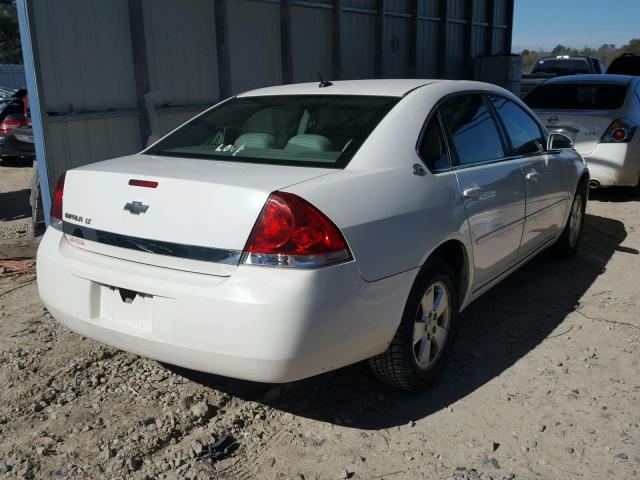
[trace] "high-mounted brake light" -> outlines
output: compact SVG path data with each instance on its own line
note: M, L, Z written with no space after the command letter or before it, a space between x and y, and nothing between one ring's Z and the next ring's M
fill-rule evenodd
M284 192L273 192L267 200L249 237L243 256L243 262L247 264L285 267L314 268L351 260L351 255L348 246L342 234L336 225L315 207L305 200L293 194Z
M128 183L130 186L134 186L150 188L155 188L159 185L157 181L151 181L135 179L130 179Z
M627 118L622 118L613 121L606 130L601 139L601 143L626 143L631 140L637 127Z
M61 230L62 229L63 207L63 199L65 179L65 173L59 177L52 199L50 214L50 225L54 228Z

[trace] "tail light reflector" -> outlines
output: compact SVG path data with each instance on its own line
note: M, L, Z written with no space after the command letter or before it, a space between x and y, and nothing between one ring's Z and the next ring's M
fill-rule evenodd
M315 207L305 200L293 194L284 192L276 192L271 194L264 206L247 242L243 256L243 262L247 264L299 268L314 268L351 260L351 256L348 246L342 234L336 225Z
M63 207L63 198L65 179L65 173L59 179L56 186L52 199L50 214L50 225L55 228L60 230L62 229Z
M0 134L10 134L14 128L18 128L25 125L22 120L12 119L4 119L0 124Z
M601 139L601 143L626 143L630 141L635 133L636 127L628 118L622 118L613 121L607 129Z

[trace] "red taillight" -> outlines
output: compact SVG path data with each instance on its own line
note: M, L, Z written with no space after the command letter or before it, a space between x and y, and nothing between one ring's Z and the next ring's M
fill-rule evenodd
M128 183L131 186L135 186L149 188L155 188L159 185L157 181L151 181L134 179L130 179Z
M347 244L340 230L319 210L303 199L293 194L284 192L275 192L270 195L252 231L245 248L244 262L250 264L310 268L348 260L351 258Z
M0 134L10 134L13 130L14 128L18 128L24 125L24 122L20 120L10 119L4 119L0 124Z
M616 128L611 131L610 135L612 139L613 140L617 142L621 142L625 140L628 134L627 130L623 128Z
M63 215L63 198L65 178L65 174L62 174L57 183L56 188L53 194L52 199L50 214L50 224L55 228L61 228L62 221Z
M609 126L602 137L600 142L607 143L618 143L629 142L632 138L635 131L636 127L628 118L622 118L613 121Z

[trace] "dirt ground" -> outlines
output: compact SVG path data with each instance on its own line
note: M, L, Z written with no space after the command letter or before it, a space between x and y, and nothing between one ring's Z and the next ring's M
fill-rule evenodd
M436 384L425 394L397 392L377 384L360 364L300 382L278 386L255 384L182 370L112 349L73 334L56 323L39 302L31 263L25 259L0 274L0 477L58 479L146 478L303 479L631 479L640 478L640 254L640 197L626 190L591 195L583 240L577 257L561 262L543 254L464 311L461 333L448 366ZM7 224L19 223L26 189L31 170L0 165L0 231L9 231ZM226 452L210 446L227 435L231 446Z
M32 161L24 159L0 159L0 239L22 237L26 235L31 215L31 209L29 202L32 173Z

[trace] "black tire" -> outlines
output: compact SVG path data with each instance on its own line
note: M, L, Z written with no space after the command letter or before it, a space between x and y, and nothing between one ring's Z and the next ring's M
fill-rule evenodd
M553 252L557 257L567 259L573 257L577 251L584 226L584 217L588 196L588 187L586 182L581 182L575 194L567 220L563 232L556 242L553 247ZM580 202L580 218L577 232L573 232L574 227L573 222L574 208L576 208L576 202Z
M369 359L369 365L374 375L382 382L397 388L410 391L420 391L429 387L445 364L455 337L459 303L454 273L450 266L445 262L439 259L432 259L424 266L414 284L409 295L402 317L400 325L390 345L386 351ZM435 286L442 291L442 287L446 288L449 298L448 330L442 345L434 356L433 363L424 368L419 365L415 349L418 344L414 344L414 329L418 319L422 314L421 302L426 292L431 286ZM435 316L431 325L437 325L439 321ZM433 341L437 339L434 334Z

